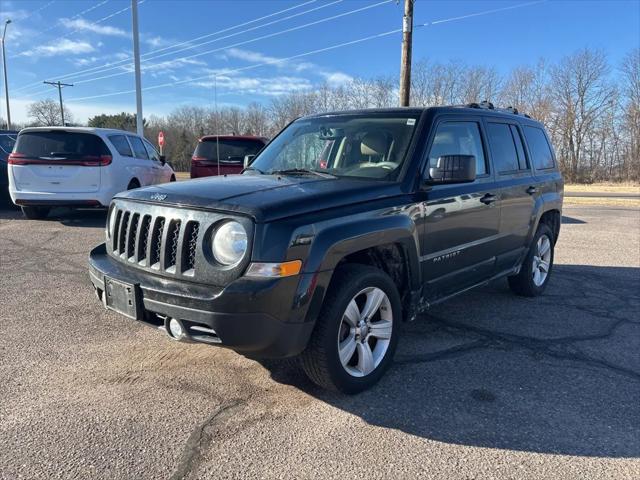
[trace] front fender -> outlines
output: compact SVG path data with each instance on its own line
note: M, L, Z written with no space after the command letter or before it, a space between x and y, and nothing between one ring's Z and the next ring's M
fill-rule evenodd
M412 287L419 285L419 243L418 232L415 224L409 216L401 215L390 215L390 216L359 220L332 226L323 230L316 235L303 268L307 272L328 271L333 270L344 257L355 252L380 245L397 244L401 247L409 266L410 280Z

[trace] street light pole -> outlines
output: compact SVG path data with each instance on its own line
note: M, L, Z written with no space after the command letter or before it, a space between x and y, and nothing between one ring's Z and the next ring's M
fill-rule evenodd
M7 27L12 21L8 18L5 23L2 38L2 48L3 64L3 68L5 88L6 107L7 113L7 129L11 131L11 121L9 99L8 85L7 68L6 62L5 39Z
M143 126L142 103L141 84L140 61L139 41L138 22L138 8L137 0L131 0L133 45L134 55L135 78L136 98L136 106L137 110L136 117L136 130L138 135L142 137L144 136Z

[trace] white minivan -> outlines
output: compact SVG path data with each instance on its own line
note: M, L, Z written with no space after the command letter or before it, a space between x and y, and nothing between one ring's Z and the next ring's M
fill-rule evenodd
M114 129L75 127L35 127L23 129L19 132L15 146L8 160L9 191L12 201L21 208L26 218L39 219L46 217L52 207L60 206L73 207L93 207L108 206L113 196L118 192L143 186L175 181L175 174L172 168L147 140L133 133Z

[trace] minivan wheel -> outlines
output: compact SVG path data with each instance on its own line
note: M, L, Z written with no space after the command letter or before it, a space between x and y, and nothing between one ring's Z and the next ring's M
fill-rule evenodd
M400 296L394 283L387 274L376 268L364 265L347 264L336 271L307 348L301 356L303 369L311 380L322 387L351 394L360 392L373 386L382 376L392 361L398 339L402 314Z
M43 219L47 217L50 211L50 207L26 206L21 206L22 213L27 219L38 220Z
M136 189L141 187L140 183L138 180L134 178L129 183L127 187L127 190L131 190Z
M542 294L545 289L550 277L553 266L554 254L554 237L550 228L545 224L540 224L533 239L527 255L521 267L519 274L508 278L510 288L518 295L533 297Z

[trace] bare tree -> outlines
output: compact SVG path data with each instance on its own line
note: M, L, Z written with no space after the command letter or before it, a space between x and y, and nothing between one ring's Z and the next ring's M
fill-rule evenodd
M635 48L626 55L620 67L621 74L621 93L623 98L622 105L622 127L625 133L625 144L623 148L624 152L622 156L622 168L626 177L635 180L640 180L640 48Z
M595 123L601 114L610 106L614 90L608 79L609 67L604 52L584 49L562 59L551 71L552 83L552 97L557 111L555 117L556 131L561 132L558 137L561 162L568 180L573 182L579 179L583 157L589 136L593 134Z
M62 125L62 120L59 102L52 99L46 99L37 101L29 105L28 110L28 116L37 126L51 126ZM65 105L63 105L65 120L68 123L72 123L72 116Z

